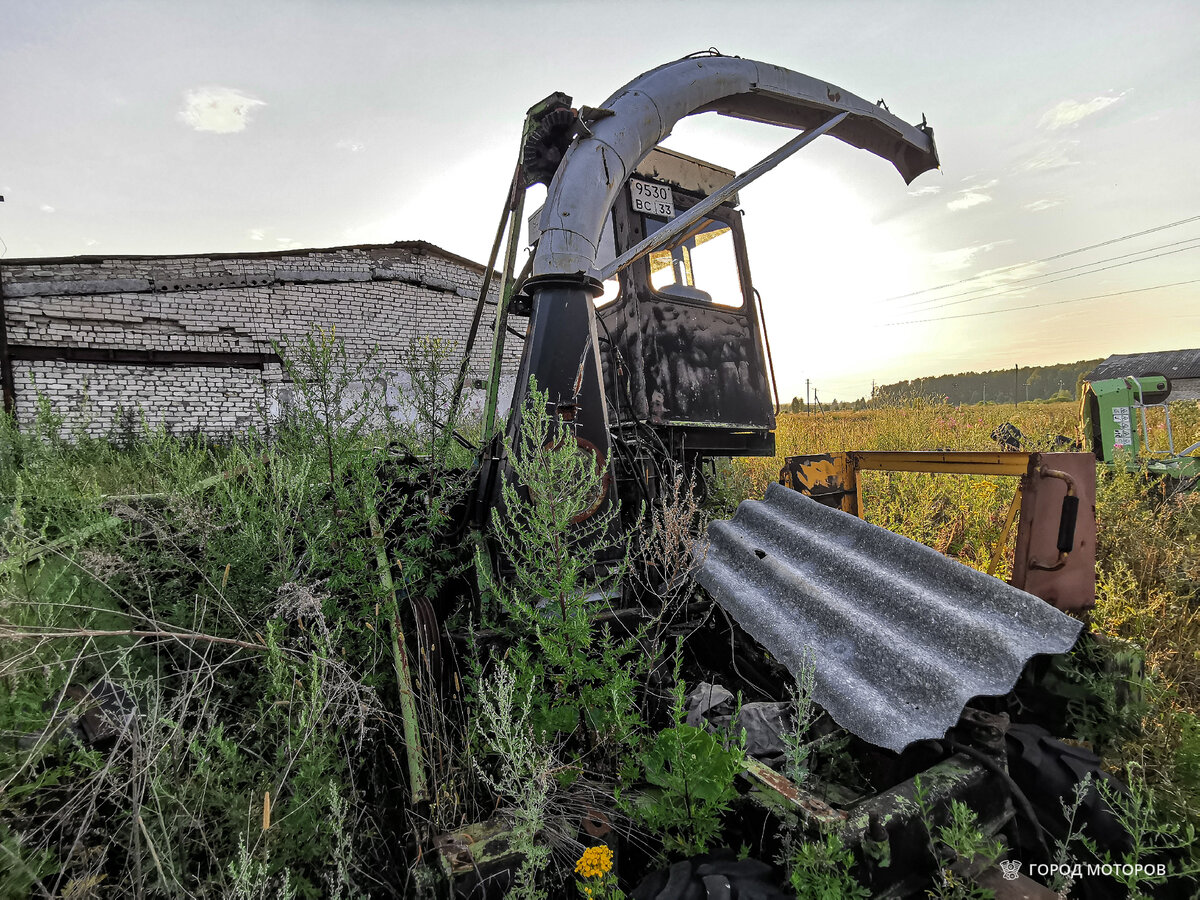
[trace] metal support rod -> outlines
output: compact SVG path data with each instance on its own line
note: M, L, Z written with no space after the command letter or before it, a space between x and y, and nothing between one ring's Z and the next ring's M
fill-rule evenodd
M505 341L509 304L517 283L514 277L515 262L520 242L521 221L524 207L525 192L521 191L517 197L510 222L502 284L496 314L484 423L480 446L487 448L494 432Z
M765 312L761 294L757 288L752 288L755 297L763 341L765 348L775 406L775 415L779 414L781 409L770 344L769 335L765 321Z
M992 554L987 571L988 575L994 575L1006 545L1009 533L1022 500L1022 488L1019 482L1007 512L1005 522Z
M371 537L374 544L380 582L391 604L391 644L400 702L411 793L415 803L424 802L430 796L424 764L419 716L417 712L405 639L401 626L397 594L391 573L391 565L386 551L385 538L378 517L373 514L370 519Z
M848 512L860 518L865 520L865 507L857 460L852 457L847 458L847 483L848 490L847 497L849 508Z
M696 222L730 198L742 188L770 170L802 148L841 123L850 113L842 112L816 127L802 133L788 142L683 214L640 242L603 268L600 273L601 280L607 280L642 256L661 247L683 234Z
M517 199L518 192L523 196L523 172L519 162L513 176L484 274L478 299L469 330L461 364L456 378L451 396L452 407L447 422L454 422L460 405L473 347L486 303L496 262L505 231Z

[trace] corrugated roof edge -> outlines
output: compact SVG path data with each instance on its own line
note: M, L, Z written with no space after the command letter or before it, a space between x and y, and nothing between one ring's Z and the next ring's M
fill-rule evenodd
M1151 371L1157 371L1171 378L1200 378L1200 347L1175 350L1125 354L1113 354L1105 359L1084 377L1087 381L1097 381L1124 377L1132 375L1136 377Z
M744 501L731 521L716 522L709 528L710 545L697 579L733 617L794 675L811 659L817 665L814 698L838 724L873 744L899 751L915 740L943 737L972 697L1002 695L1013 688L1028 659L1038 653L1063 653L1073 645L1083 625L1041 600L906 538L816 502L779 484L770 484L764 501Z

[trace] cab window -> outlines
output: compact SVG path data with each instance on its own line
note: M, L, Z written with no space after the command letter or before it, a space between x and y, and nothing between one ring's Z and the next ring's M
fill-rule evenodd
M732 229L724 222L710 218L704 218L673 243L649 254L650 282L656 292L674 298L734 308L744 305ZM646 234L650 235L667 224L666 220L644 215Z

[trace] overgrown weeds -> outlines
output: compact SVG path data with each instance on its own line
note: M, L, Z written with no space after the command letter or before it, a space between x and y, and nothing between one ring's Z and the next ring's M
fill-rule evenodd
M317 329L284 352L295 400L283 420L228 446L137 428L100 440L46 405L27 432L0 422L0 893L27 896L140 895L345 897L412 893L418 884L407 868L432 836L498 814L513 824L526 897L551 888L550 858L581 859L580 815L617 827L647 859L668 859L718 844L736 795L734 779L744 762L738 737L695 728L682 719L683 676L666 648L687 630L703 511L684 470L667 473L637 535L622 534L605 468L535 388L506 449L510 467L487 551L465 539L464 516L473 423L446 419L452 348L436 341L415 346L402 362L411 394L391 399L378 389L377 359L349 360L334 334ZM1140 763L1153 799L1128 813L1156 853L1191 839L1183 817L1200 807L1200 626L1193 596L1200 576L1200 510L1195 496L1165 497L1135 473L1100 482L1100 594L1093 620L1098 631L1141 644L1153 680L1140 734L1114 741L1117 760ZM867 516L982 568L989 557L1013 484L998 480L906 475L865 479ZM891 410L782 418L780 450L986 448L1005 408L961 409L922 402ZM849 852L834 835L788 847L788 865L803 896L855 895ZM795 689L796 717L785 755L788 776L803 783L811 768L812 672L804 671ZM958 858L995 855L966 809L951 808L951 819L929 837ZM719 504L758 494L779 460L732 463L712 491ZM1074 406L1039 404L1017 421L1026 434L1070 433ZM459 670L437 625L450 617L461 634ZM937 890L959 897L972 888L948 865ZM1174 816L1182 831L1163 832L1161 820ZM473 562L482 591L466 575Z
M414 631L409 596L435 596L452 568L435 558L461 483L450 477L456 452L421 428L421 418L399 419L383 404L373 358L351 362L334 334L314 328L307 339L283 350L295 400L274 429L222 446L146 428L118 440L92 438L44 404L34 426L21 433L8 419L0 423L0 827L0 895L11 896L147 895L344 897L404 893L403 845L395 835L417 827L410 814L401 723L405 638ZM421 389L435 391L449 348L431 343L414 347L408 362L427 376ZM432 475L442 488L434 501L393 503L398 484L428 482Z
M538 897L551 847L574 859L582 848L573 829L581 808L637 832L614 796L620 779L659 780L665 809L682 789L693 847L711 841L729 793L737 753L712 747L725 764L718 793L679 765L697 737L659 755L642 713L643 679L693 592L691 541L700 513L690 484L678 473L637 538L618 533L619 511L608 494L608 473L535 391L508 454L513 466L493 532L497 554L475 559L483 590L476 603L464 569L473 561L463 525L473 423L449 419L453 347L435 340L416 345L401 361L409 393L388 397L374 355L352 359L333 332L314 327L304 339L280 348L289 382L281 419L225 445L129 426L117 439L95 439L47 405L27 431L0 422L0 691L0 786L0 894L288 897L403 895L423 886L406 867L437 834L501 810L514 821L522 855L521 890ZM457 670L436 625L451 615L462 629L504 634L502 659L485 638L468 647L466 672ZM622 620L613 606L633 568L650 604L641 625Z

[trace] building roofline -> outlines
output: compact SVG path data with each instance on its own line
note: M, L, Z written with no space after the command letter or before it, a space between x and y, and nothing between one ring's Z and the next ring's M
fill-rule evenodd
M410 240L383 244L362 244L312 248L301 248L282 250L206 253L118 254L92 254L86 255L0 259L0 266L19 264L48 264L101 262L108 260L203 259L276 258L349 250L382 250L389 249L412 250L456 262L482 273L487 270L483 264L451 252L424 240Z
M1112 354L1103 360L1084 377L1088 380L1096 380L1142 374L1131 369L1140 369L1146 371L1171 369L1175 372L1162 372L1172 378L1183 378L1188 379L1200 377L1200 348L1185 348L1185 349ZM1128 360L1131 371L1121 371L1118 367Z

